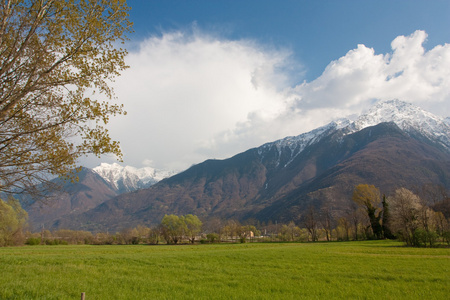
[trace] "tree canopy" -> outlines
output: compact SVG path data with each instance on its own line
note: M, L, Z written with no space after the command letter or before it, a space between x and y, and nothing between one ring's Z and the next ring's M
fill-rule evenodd
M439 227L437 220L440 216L426 206L421 198L406 188L401 188L396 190L393 196L388 198L391 208L392 219L390 223L391 228L401 239L405 241L407 245L414 246L428 245L433 246L436 238L436 227Z
M382 227L380 223L380 218L381 218L379 206L381 202L380 190L373 185L364 184L360 184L355 187L353 194L352 199L355 203L364 208L370 221L372 231L375 237L379 238L382 237Z
M18 240L23 239L23 230L28 218L28 214L24 211L20 205L19 201L11 197L6 201L0 200L0 246L8 246L18 244Z
M191 243L195 243L195 236L201 232L202 224L201 220L196 216L191 214L186 214L183 218L186 228L186 235L188 236Z
M169 215L165 215L162 220L160 224L160 231L162 235L168 244L176 244L180 241L185 237L187 237L191 243L194 243L196 235L200 233L203 224L197 216L190 214L183 216L179 216L173 214Z
M181 240L184 235L186 231L186 223L184 222L184 218L173 214L169 215L165 215L162 220L160 226L162 235L168 244L177 244Z
M111 139L105 126L113 115L125 113L122 106L109 102L115 96L110 84L127 66L124 61L126 50L116 47L126 40L126 33L130 32L132 24L128 20L128 7L125 0L9 0L0 2L0 192L30 191L38 182L44 182L49 176L64 175L74 168L79 157L91 153L98 156L105 153L112 153L121 158L119 143Z

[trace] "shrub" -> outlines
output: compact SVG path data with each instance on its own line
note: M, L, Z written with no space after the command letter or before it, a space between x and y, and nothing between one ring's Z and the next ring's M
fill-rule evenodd
M68 245L68 242L64 240L56 239L47 239L44 241L45 245Z
M446 242L449 246L450 244L450 231L445 231L442 233L443 241Z
M214 242L218 241L219 237L218 234L214 233L209 233L211 234L207 234L207 237L206 235L208 241L211 243L216 243Z
M25 243L28 245L40 245L41 241L41 238L31 237L27 239Z
M435 246L438 236L436 232L432 231L427 231L423 229L416 229L414 232L412 241L412 246L423 247L427 247L427 246L431 247Z

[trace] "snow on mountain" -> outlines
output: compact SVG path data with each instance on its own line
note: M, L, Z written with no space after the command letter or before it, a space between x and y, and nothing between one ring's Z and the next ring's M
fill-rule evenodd
M353 122L349 119L340 119L306 133L292 137L287 137L271 143L264 144L257 149L262 161L268 151L276 147L279 159L282 157L282 151L289 149L290 155L290 159L283 166L287 165L308 146L313 144L337 130L342 129L344 134L350 134L361 130L367 127L374 126L384 122L393 122L401 129L407 133L412 134L419 133L433 141L437 141L442 146L450 151L450 117L445 119L432 114L412 104L398 100L379 101L366 113L361 115Z
M342 128L342 134L350 134L361 130L367 127L374 126L384 122L393 122L401 129L407 133L413 135L420 134L439 144L450 151L450 117L445 119L434 115L412 104L398 100L380 101L369 109L367 113L361 115L354 121L347 119L340 119L306 133L296 136L287 137L271 143L267 143L257 148L261 161L263 161L267 155L277 155L277 159L275 167L288 165L307 147L319 141L324 137L329 135ZM165 178L173 175L177 172L169 172L155 169L150 167L136 168L129 166L122 166L116 163L111 164L103 163L101 165L93 169L97 173L121 192L127 192L148 187Z
M398 100L391 100L387 101L383 101L378 103L369 110L368 113L362 115L348 127L352 133L363 129L372 126L385 122L393 122L402 130L410 134L419 133L430 139L439 141L441 145L450 150L450 125L444 119L422 109L412 104Z
M347 119L340 119L330 123L326 125L315 129L309 132L302 134L298 136L290 136L271 143L267 143L263 145L258 148L258 153L263 161L265 152L269 151L274 147L276 147L278 153L278 157L281 158L282 152L288 148L290 151L290 158L285 164L285 166L289 164L292 160L308 146L313 144L318 141L324 136L328 135L330 131L333 131L347 126L351 122ZM279 160L277 166L280 162Z
M138 168L127 166L122 166L116 163L110 164L106 163L102 163L92 170L95 172L121 192L128 192L148 187L165 178L175 174L175 172L171 172L159 170L150 167Z

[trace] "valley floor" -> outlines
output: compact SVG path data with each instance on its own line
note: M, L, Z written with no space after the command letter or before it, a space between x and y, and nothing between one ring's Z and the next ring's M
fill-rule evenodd
M158 246L139 245L127 246L35 246L0 248L0 299L79 299L82 292L86 292L86 300L93 299L446 299L450 293L449 275L450 271L450 248L408 248L396 241L363 241L359 242L302 243L271 243Z

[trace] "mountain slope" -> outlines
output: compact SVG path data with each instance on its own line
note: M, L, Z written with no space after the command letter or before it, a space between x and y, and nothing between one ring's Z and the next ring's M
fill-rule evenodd
M27 211L29 215L29 223L34 230L39 230L43 228L58 228L58 219L64 219L71 215L82 213L87 211L96 207L105 201L119 195L118 191L96 173L91 170L83 167L77 175L79 179L77 183L66 182L62 182L62 186L60 190L54 192L47 196L44 202L37 202L25 203L24 207Z
M398 101L388 101L376 105L366 114L354 121L341 120L296 137L290 137L252 149L225 160L209 160L194 166L184 172L163 180L152 187L116 197L85 213L62 220L59 226L95 230L115 230L140 224L157 224L165 214L195 214L205 219L214 217L242 219L254 218L264 221L277 221L299 220L307 207L312 205L318 208L324 205L331 207L336 214L340 214L348 207L354 186L361 183L374 184L386 194L398 187L410 187L433 183L450 188L450 144L448 140L450 128L443 120L409 104Z
M448 190L450 186L450 155L428 144L413 138L399 129L394 123L382 123L345 136L342 140L332 136L323 140L311 150L312 154L304 158L311 161L326 162L323 171L312 179L290 190L285 195L278 195L276 202L253 216L258 219L269 219L283 221L299 219L310 204L318 208L325 205L332 209L337 215L344 213L351 203L351 196L353 189L357 184L366 183L373 184L381 189L382 193L389 194L399 187L406 187L412 189L418 188L425 184L444 185ZM327 152L320 151L327 148Z

